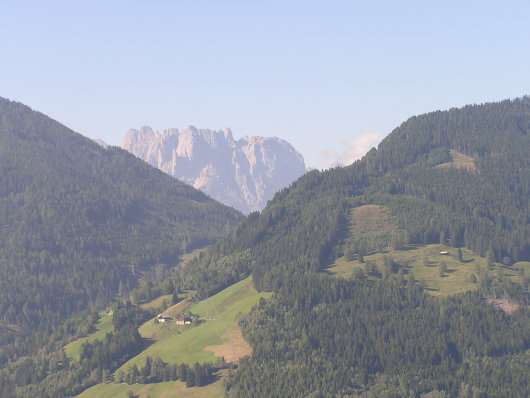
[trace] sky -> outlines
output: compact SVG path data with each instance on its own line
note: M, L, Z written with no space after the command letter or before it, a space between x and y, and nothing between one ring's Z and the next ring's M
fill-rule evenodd
M428 112L519 97L530 93L530 1L269 1L52 1L22 1L0 0L0 96L26 104L90 138L99 138L112 145L120 145L127 131L147 125L159 131L174 127L183 129L190 125L217 130L230 127L236 140L246 135L277 136L289 142L302 154L308 167L324 169L337 162L347 164L360 157L409 117Z

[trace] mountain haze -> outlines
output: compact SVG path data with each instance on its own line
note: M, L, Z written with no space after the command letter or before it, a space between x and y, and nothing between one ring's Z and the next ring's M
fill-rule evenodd
M530 391L530 295L530 97L434 112L409 118L362 158L349 166L309 172L276 193L261 212L251 212L247 218L117 148L105 149L20 104L1 101L0 152L2 179L0 189L0 217L5 214L1 229L0 306L2 317L0 359L0 397L71 396L95 384L102 384L92 391L153 392L176 395L186 387L215 381L211 372L224 368L221 382L227 397L464 397L527 397ZM184 294L187 298L166 311L197 302L204 316L189 327L189 337L205 344L201 329L214 328L225 309L234 315L239 309L230 305L256 289L262 296L249 313L240 313L232 331L240 330L253 353L236 364L206 364L200 348L177 347L184 355L171 355L177 337L187 334L148 320ZM139 153L149 153L149 139L174 141L178 144L164 156L177 162L229 146L230 131L167 132L162 136L148 129L131 134L130 144ZM85 308L97 308L114 296L113 332L92 342L83 342L98 316L70 319L58 328L54 325ZM67 359L62 346L78 336L79 359ZM144 322L154 334L168 341L158 344L140 336L138 327ZM207 242L216 242L179 263L179 254ZM490 304L500 300L514 305L510 314ZM35 326L34 340L20 338L26 326ZM216 293L227 299L220 309L212 305ZM151 314L141 303L153 299ZM214 344L227 337L217 330ZM128 359L143 366L123 366ZM208 390L186 389L191 395ZM181 382L177 391L168 381ZM139 278L140 286L129 294Z
M153 131L150 127L145 126L138 130L132 129L128 131L121 147L170 175L208 194L215 199L248 214L252 211L263 209L275 192L287 186L306 171L303 157L287 141L274 137L244 137L235 141L230 129L218 130L198 129L192 126L180 131L176 129L168 129L162 134Z

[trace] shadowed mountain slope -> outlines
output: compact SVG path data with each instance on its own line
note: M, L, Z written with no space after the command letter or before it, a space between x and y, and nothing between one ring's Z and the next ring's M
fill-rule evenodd
M52 328L57 322L76 312L105 305L118 293L119 286L124 291L134 286L142 272L157 264L177 264L183 241L189 249L213 243L243 218L241 214L155 169L123 150L115 147L106 149L44 115L21 104L0 98L0 325L1 331ZM9 341L9 333L1 333Z

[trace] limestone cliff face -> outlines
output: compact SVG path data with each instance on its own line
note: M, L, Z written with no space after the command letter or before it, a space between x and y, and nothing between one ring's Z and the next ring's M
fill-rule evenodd
M287 141L274 137L244 137L236 141L233 137L230 129L219 130L199 129L191 126L180 132L176 129L168 129L162 134L153 131L150 127L144 126L140 130L132 129L128 131L123 141L122 148L178 179L187 183L201 190L220 202L227 204L247 214L255 210L261 210L277 191L285 187L306 172L303 157Z

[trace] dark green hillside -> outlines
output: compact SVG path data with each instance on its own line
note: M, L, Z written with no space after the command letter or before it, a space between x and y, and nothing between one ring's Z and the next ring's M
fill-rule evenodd
M251 358L242 362L239 371L227 384L233 396L389 396L396 397L421 396L528 396L529 388L525 375L530 372L528 357L530 343L528 310L524 308L509 316L487 304L483 298L510 298L525 307L529 302L527 276L519 272L521 283L513 283L503 274L501 266L509 267L516 261L530 261L530 122L530 97L515 100L467 107L413 117L395 130L375 149L349 167L308 173L286 189L278 193L261 214L252 214L238 226L228 238L201 254L190 271L201 296L217 291L224 285L252 273L257 288L277 292L272 301L264 302L241 321L244 333L254 350ZM355 281L334 281L321 274L332 261L346 254L360 261L365 256L434 243L458 249L465 246L485 258L486 267L476 266L476 291L441 301L429 297L405 264L397 264L385 253L383 264L368 264ZM387 221L364 234L351 223L354 210L369 205L384 208ZM440 268L441 277L451 270ZM424 267L431 266L427 257Z
M240 362L238 371L228 384L229 396L306 397L358 396L369 397L418 397L422 394L440 392L436 397L526 397L530 387L527 376L530 369L528 358L530 342L529 311L519 311L510 316L483 303L476 294L463 295L440 302L427 295L414 283L403 283L397 278L389 278L376 283L355 282L295 272L292 278L287 278L272 299L264 301L241 321L243 332L253 348L253 357Z
M233 236L203 255L203 272L197 279L210 282L212 292L219 289L208 277L209 268L219 282L226 271L236 280L253 271L257 285L265 289L271 288L269 271L279 264L289 264L308 269L318 270L343 253L348 226L347 221L351 209L361 205L376 204L388 206L409 243L437 243L442 235L453 247L466 246L483 256L489 252L494 261L510 263L530 259L530 107L530 97L510 101L472 106L413 117L392 132L376 149L372 149L364 158L345 168L311 172L277 194L261 214L252 214L234 231ZM252 260L236 262L237 278L233 267L225 270L217 258L247 251ZM451 162L452 153L461 153L473 158L474 169L459 167L436 167Z
M395 130L375 149L349 167L310 172L276 195L263 212L250 214L227 237L193 257L185 267L177 267L170 283L193 290L202 299L251 274L257 289L275 292L240 320L241 329L254 354L227 373L225 382L229 396L325 397L332 396L397 397L527 397L530 391L526 374L530 374L530 324L527 268L530 257L529 189L530 185L530 97L515 100L432 113L412 118ZM54 319L61 318L54 306L73 312L82 302L78 290L95 305L106 298L108 279L133 284L130 263L140 269L173 259L184 235L194 242L213 240L195 223L183 234L179 229L178 212L166 200L186 188L170 183L140 161L126 162L127 156L115 149L106 151L94 145L74 157L103 158L127 165L118 176L87 178L85 184L74 178L96 166L97 175L113 175L107 162L86 161L87 167L78 170L75 162L65 163L66 155L49 149L60 144L47 136L44 145L54 157L23 157L6 150L5 183L10 195L2 188L6 228L1 231L9 272L2 271L2 282L9 291L5 302L23 302L24 296L9 284L31 274L20 286L34 292L50 292L47 296L31 297L29 302ZM124 348L125 341L136 354L142 343L134 332L137 322L114 329L114 339L123 340L120 346L110 335L81 361L67 361L63 351L50 353L43 349L37 356L15 359L0 372L0 396L35 396L38 390L49 396L68 396L98 382L109 382L109 376L132 351ZM442 281L467 274L460 287L434 298L427 293L432 288L413 273L420 269ZM62 178L24 172L24 162L40 164L42 170L50 170L48 162L59 162ZM216 206L201 195L181 205L184 216L194 207ZM348 280L334 276L329 266L334 262L355 271ZM226 222L227 208L218 208L212 232L223 230ZM51 291L70 297L69 304L42 301L42 297L55 297ZM34 321L30 304L15 312L15 317L26 316L26 325ZM120 308L142 320L148 315L127 303ZM47 178L59 187L43 196L38 189ZM20 129L28 147L35 139L36 128ZM5 336L20 336L23 329L5 322ZM490 303L492 299L509 304L514 311L508 315ZM17 224L13 209L24 209L26 224ZM2 361L14 359L22 351L10 352L5 345ZM148 292L162 285L149 280L139 290ZM97 264L97 271L80 275L73 272ZM159 189L151 189L138 175L148 176ZM72 192L94 191L98 194L72 198ZM61 331L65 336L77 327L67 322ZM21 172L9 174L9 164L19 164ZM62 204L56 207L27 205L38 202ZM61 269L65 275L55 276L50 269ZM10 133L5 140L21 140ZM17 239L11 234L23 226ZM94 182L102 179L104 189Z
M0 98L0 346L31 331L50 331L68 317L83 310L100 308L110 302L117 294L133 287L143 272L157 264L176 265L184 241L188 250L212 243L243 218L241 214L216 202L200 192L168 176L117 147L105 149L47 117L21 104ZM0 363L5 363L7 351L0 350Z

